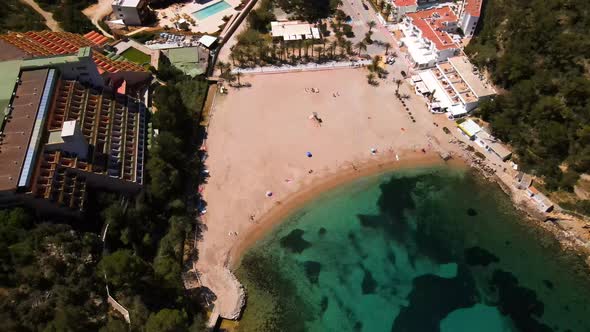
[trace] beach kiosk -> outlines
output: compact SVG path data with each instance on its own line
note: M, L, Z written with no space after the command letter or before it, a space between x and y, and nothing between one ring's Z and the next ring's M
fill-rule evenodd
M469 119L459 124L458 127L459 128L461 133L470 138L468 139L474 140L476 136L476 134L482 130L482 128L476 123L473 120Z

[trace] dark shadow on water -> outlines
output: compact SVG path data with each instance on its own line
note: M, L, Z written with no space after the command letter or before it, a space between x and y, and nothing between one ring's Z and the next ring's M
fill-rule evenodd
M300 253L311 246L311 243L303 238L304 231L300 229L293 229L289 234L285 236L280 239L280 243L281 247L289 250L295 253Z
M480 247L472 247L464 250L465 260L468 265L473 266L487 266L492 263L498 263L499 259L495 255L488 251Z
M409 304L407 307L403 307L393 324L391 331L396 332L402 331L415 332L423 331L434 332L440 331L440 322L450 313L458 309L471 307L477 303L477 292L474 281L469 271L465 268L460 267L457 277L449 279L430 274L415 278L413 282L413 288L408 297Z
M319 279L319 277L321 270L321 263L314 261L305 261L303 264L306 276L312 285L313 284L317 284Z
M526 288L520 286L517 278L512 273L500 270L495 270L490 284L497 291L498 297L498 306L501 313L510 317L519 331L549 332L554 330L546 325L537 321L533 316L541 318L544 312L544 304L537 299L537 295L533 290Z

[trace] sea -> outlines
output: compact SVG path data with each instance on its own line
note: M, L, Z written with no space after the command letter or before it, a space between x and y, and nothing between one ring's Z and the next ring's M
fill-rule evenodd
M571 251L562 250L555 237L519 213L501 189L469 170L442 167L396 171L360 179L324 194L292 213L263 239L245 253L236 274L247 290L247 305L238 326L238 331L342 331L443 332L564 331L576 332L590 331L590 274L583 257Z

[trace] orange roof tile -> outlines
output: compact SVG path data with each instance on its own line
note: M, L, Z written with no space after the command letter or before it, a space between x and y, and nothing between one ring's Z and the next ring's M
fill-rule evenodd
M445 30L445 23L457 21L457 17L449 6L444 7L436 8L420 11L413 13L408 13L407 15L415 26L422 31L422 36L434 43L436 48L439 50L443 50L458 47L449 34Z
M469 14L470 16L479 17L481 11L483 0L464 0L466 1L465 6L465 13Z
M414 6L417 5L417 0L393 0L393 4L396 8L397 7Z
M96 50L93 54L93 60L97 65L99 72L105 71L113 73L121 71L136 71L143 72L147 70L133 62L112 60L100 52L102 51L99 44L101 38L98 38L94 41L77 34L65 32L40 31L40 32L12 33L0 35L0 39L12 45L33 56L47 56L69 54L77 53L80 48L85 47L92 47Z

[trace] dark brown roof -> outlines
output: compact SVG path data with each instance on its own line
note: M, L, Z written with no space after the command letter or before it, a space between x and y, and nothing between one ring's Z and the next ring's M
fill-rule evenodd
M0 39L0 61L17 60L28 58L30 58L30 55L24 51L12 45L11 44Z
M12 103L13 109L5 124L2 139L0 142L0 191L11 190L16 190L21 170L26 154L29 142L34 126L37 113L41 100L45 83L48 75L49 69L41 69L37 70L27 71L22 72L20 78L22 83L16 88L16 95Z

